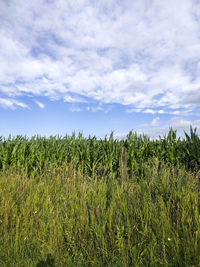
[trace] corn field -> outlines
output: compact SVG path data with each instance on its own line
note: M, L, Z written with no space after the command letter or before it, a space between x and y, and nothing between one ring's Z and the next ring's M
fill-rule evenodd
M190 128L190 134L185 133L185 138L178 138L176 132L172 128L167 135L156 140L151 140L146 136L130 132L125 140L116 140L113 134L100 140L95 137L84 138L82 134L61 137L57 136L45 137L35 136L31 138L20 136L6 138L0 137L0 266L52 266L164 266L200 266L200 140L196 129Z
M126 169L130 177L135 173L141 174L141 164L152 158L156 158L161 161L177 166L182 165L188 170L199 170L200 162L200 139L197 133L197 129L190 128L190 135L185 133L185 139L177 138L176 131L170 130L168 135L158 140L152 140L144 135L137 135L136 133L130 132L125 140L118 140L114 139L113 134L103 140L99 140L95 137L84 138L82 134L75 135L62 137L57 136L45 137L35 136L30 139L22 136L11 138L11 136L7 139L0 137L0 170L4 171L9 169L18 172L24 172L30 175L35 172L40 173L46 168L59 167L64 163L68 163L73 161L75 168L85 175L94 176L100 173L103 175L111 174L117 177L121 171L121 159L122 149L126 148Z

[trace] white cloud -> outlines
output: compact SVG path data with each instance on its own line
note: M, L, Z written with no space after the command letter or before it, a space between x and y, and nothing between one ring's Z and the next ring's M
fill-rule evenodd
M155 114L157 112L151 109L146 109L142 112L147 113Z
M46 108L45 107L45 104L44 104L37 100L35 100L35 103L42 109Z
M151 123L138 125L134 130L138 134L143 134L143 133L148 136L152 139L157 139L160 135L161 139L163 136L168 134L171 127L172 127L172 129L177 131L177 136L184 137L184 131L189 132L190 130L190 125L194 128L200 129L200 120L191 120L185 119L181 117L175 117L163 123L160 119L159 117L153 119ZM127 137L128 132L126 133L115 133L115 137L118 139L122 139ZM200 134L200 132L197 133Z
M181 108L187 111L200 106L200 23L199 19L200 13L200 2L193 0L150 1L146 0L126 1L91 1L87 0L75 1L64 0L50 1L45 0L29 1L0 1L0 91L10 97L15 98L19 95L33 94L37 96L46 96L52 99L62 99L67 102L83 102L85 97L105 103L119 103L125 105L130 105L132 110L143 110L144 113L159 114L170 113L176 116Z
M64 98L64 102L79 103L80 103L83 102L81 103L86 102L83 98L79 97L74 97L69 95L65 95Z
M119 140L126 139L128 133L115 133L114 136L114 138Z
M0 98L0 106L4 107L5 108L9 108L14 110L15 109L18 107L24 108L28 108L28 107L25 103L18 101L14 99L6 98Z
M200 120L191 120L180 117L175 117L165 122L160 121L159 118L157 118L153 119L152 123L150 124L141 125L137 127L137 132L143 132L148 135L152 138L158 138L160 135L161 137L167 134L168 134L170 127L171 127L175 130L177 130L177 135L180 136L184 136L184 131L188 132L191 126L194 128L200 129Z
M134 109L127 109L126 112L129 113L140 113L153 114L151 115L158 114L168 114L177 115L181 113L180 110L176 110L174 111L167 109L169 110L159 110L153 109L155 110L151 109L145 109L139 108L141 109L136 109L132 108ZM189 108L187 112L185 111L183 112L182 110L182 115L189 115L187 114L193 110L189 110Z

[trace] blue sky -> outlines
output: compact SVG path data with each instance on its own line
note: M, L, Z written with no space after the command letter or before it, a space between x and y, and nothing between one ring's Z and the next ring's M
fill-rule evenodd
M4 136L21 134L29 136L39 134L48 136L57 134L61 135L70 134L74 131L103 137L113 131L117 137L125 136L130 130L148 134L152 139L167 132L171 126L181 134L191 126L200 128L200 0L166 0L162 1L154 0L109 0L33 0L0 0L0 135Z

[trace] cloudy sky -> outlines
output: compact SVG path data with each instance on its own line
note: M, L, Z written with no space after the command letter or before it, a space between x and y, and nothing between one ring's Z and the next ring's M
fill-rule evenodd
M188 129L190 125L194 127L200 127L200 0L66 0L0 0L0 136L21 134L29 136L36 134L46 135L55 134L63 135L75 131L102 137L112 131L119 137L131 130L145 133L154 138L159 135L165 134L171 126L181 132Z

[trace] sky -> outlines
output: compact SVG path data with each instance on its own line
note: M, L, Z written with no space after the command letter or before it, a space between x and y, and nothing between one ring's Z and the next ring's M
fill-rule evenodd
M180 136L192 126L200 129L200 0L194 0L63 0L0 0L0 136L19 135L31 136L37 134L44 136L55 135L62 135L81 132L86 136L93 135L102 138L113 131L116 137L124 137L130 130L146 134L152 138L165 135L171 126Z

